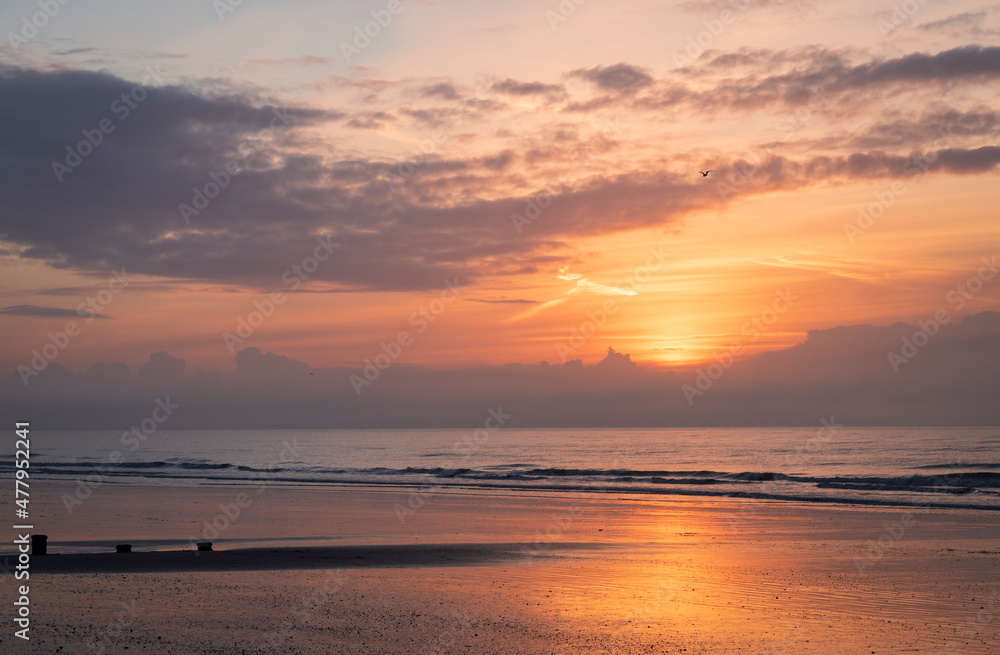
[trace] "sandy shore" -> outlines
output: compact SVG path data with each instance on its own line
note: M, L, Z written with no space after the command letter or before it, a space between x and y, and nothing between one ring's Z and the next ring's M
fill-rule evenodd
M996 653L1000 638L1000 533L993 513L821 507L757 501L628 500L603 496L553 497L433 494L401 521L396 506L412 504L408 491L269 489L214 538L218 551L197 556L186 541L239 491L233 488L148 488L109 486L68 515L56 489L38 501L37 525L50 535L54 555L32 563L32 642L15 644L9 628L0 637L0 651L49 653L679 653ZM136 553L114 554L114 543L133 543ZM3 606L11 608L13 585L6 585Z

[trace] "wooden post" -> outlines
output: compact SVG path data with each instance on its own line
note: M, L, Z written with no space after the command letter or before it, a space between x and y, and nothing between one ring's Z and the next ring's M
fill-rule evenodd
M41 556L47 555L47 535L36 534L31 536L31 551L32 555Z

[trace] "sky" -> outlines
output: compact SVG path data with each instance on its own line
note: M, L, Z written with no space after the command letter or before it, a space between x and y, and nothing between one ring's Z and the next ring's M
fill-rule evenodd
M129 382L152 393L169 379L222 384L218 403L238 403L241 384L297 374L326 385L301 397L334 398L350 425L453 423L465 410L442 401L434 412L384 412L425 390L466 389L479 414L488 389L518 397L545 367L560 395L547 410L524 410L537 424L808 422L786 391L805 392L824 382L845 390L858 422L990 422L1000 380L977 366L999 336L1000 276L996 276L1000 101L1000 3L970 1L890 3L739 0L538 2L181 0L170 3L100 0L48 4L14 0L0 6L0 366L8 402L81 402L88 387ZM889 410L910 392L942 399L940 381L957 375L983 405ZM571 408L602 392L617 400L584 417ZM807 363L820 355L828 366L819 378ZM336 421L318 408L308 425Z

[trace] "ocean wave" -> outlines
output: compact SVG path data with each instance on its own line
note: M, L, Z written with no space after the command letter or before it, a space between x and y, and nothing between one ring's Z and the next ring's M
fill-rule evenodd
M817 502L835 502L895 505L920 503L919 498L970 498L961 507L999 509L1000 472L988 469L1000 467L992 464L971 465L956 472L897 476L851 475L796 475L775 471L716 471L704 469L670 470L666 469L541 467L528 464L496 464L480 467L401 467L344 468L295 462L265 468L201 459L173 458L155 461L97 465L90 462L32 462L31 473L61 478L82 478L96 474L134 484L143 480L191 480L225 484L254 483L350 485L551 491L654 494L706 495L739 498L768 498ZM959 507L953 501L935 501L934 506ZM0 462L0 470L13 469L13 462Z
M940 469L944 470L953 469L1000 469L1000 463L947 463L943 464L932 464L913 467L917 470L930 469Z
M929 493L965 494L975 492L975 487L956 487L952 486L942 487L928 487L922 486L851 482L822 482L815 485L821 489L836 489L874 491L903 491L921 493Z
M993 502L978 502L930 501L896 497L833 495L821 495L805 493L806 489L781 491L727 490L718 489L706 484L710 480L700 479L698 484L688 485L676 484L640 486L625 484L605 484L601 485L534 483L474 480L426 482L422 483L402 480L332 479L325 477L295 476L275 476L267 479L267 484L360 486L380 488L397 488L402 493L415 488L424 493L436 493L448 490L463 491L473 490L515 492L547 492L589 494L594 493L614 493L628 495L710 497L755 500L768 500L809 503L890 507L907 507L929 509L950 509L1000 511L1000 505ZM235 476L225 476L203 479L210 483L251 484L258 481Z
M215 470L244 469L233 464L213 462L209 460L195 459L173 459L161 461L153 461L123 462L113 463L107 460L99 460L92 462L92 458L81 458L82 461L72 462L40 462L34 463L34 467L87 469L108 468L120 469L124 468L147 469L171 468L197 470Z
M820 478L799 478L799 480L815 482L819 488L848 487L872 489L918 491L937 491L954 494L956 489L971 490L977 488L1000 488L1000 474L986 471L971 472L952 474L944 476L929 476L921 475L890 477L873 477L869 476Z
M86 471L101 468L116 472L141 471L237 471L242 473L267 474L277 473L325 475L345 474L367 476L428 476L441 479L460 478L498 480L517 478L550 479L611 480L645 482L655 479L660 483L667 481L684 484L785 482L830 485L845 485L849 484L883 486L887 488L1000 487L1000 472L985 470L970 470L939 475L879 476L862 475L852 476L816 476L787 474L774 471L751 471L729 472L705 470L564 468L558 467L545 468L501 465L480 468L464 467L422 467L410 466L403 468L377 467L362 469L338 468L292 463L264 468L198 459L169 459L160 461L108 463L100 466L82 462L34 462L32 469L73 472ZM1000 464L978 464L966 468L1000 468ZM11 462L5 462L6 467L12 468Z
M769 472L744 472L735 474L731 475L735 479L743 480L760 481L787 480L790 477L781 473Z

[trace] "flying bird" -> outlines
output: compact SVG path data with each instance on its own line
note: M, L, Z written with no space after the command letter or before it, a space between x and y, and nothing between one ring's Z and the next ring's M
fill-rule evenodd
M710 172L712 172L712 170L707 170L709 171L698 171L704 176L702 177L707 177Z

